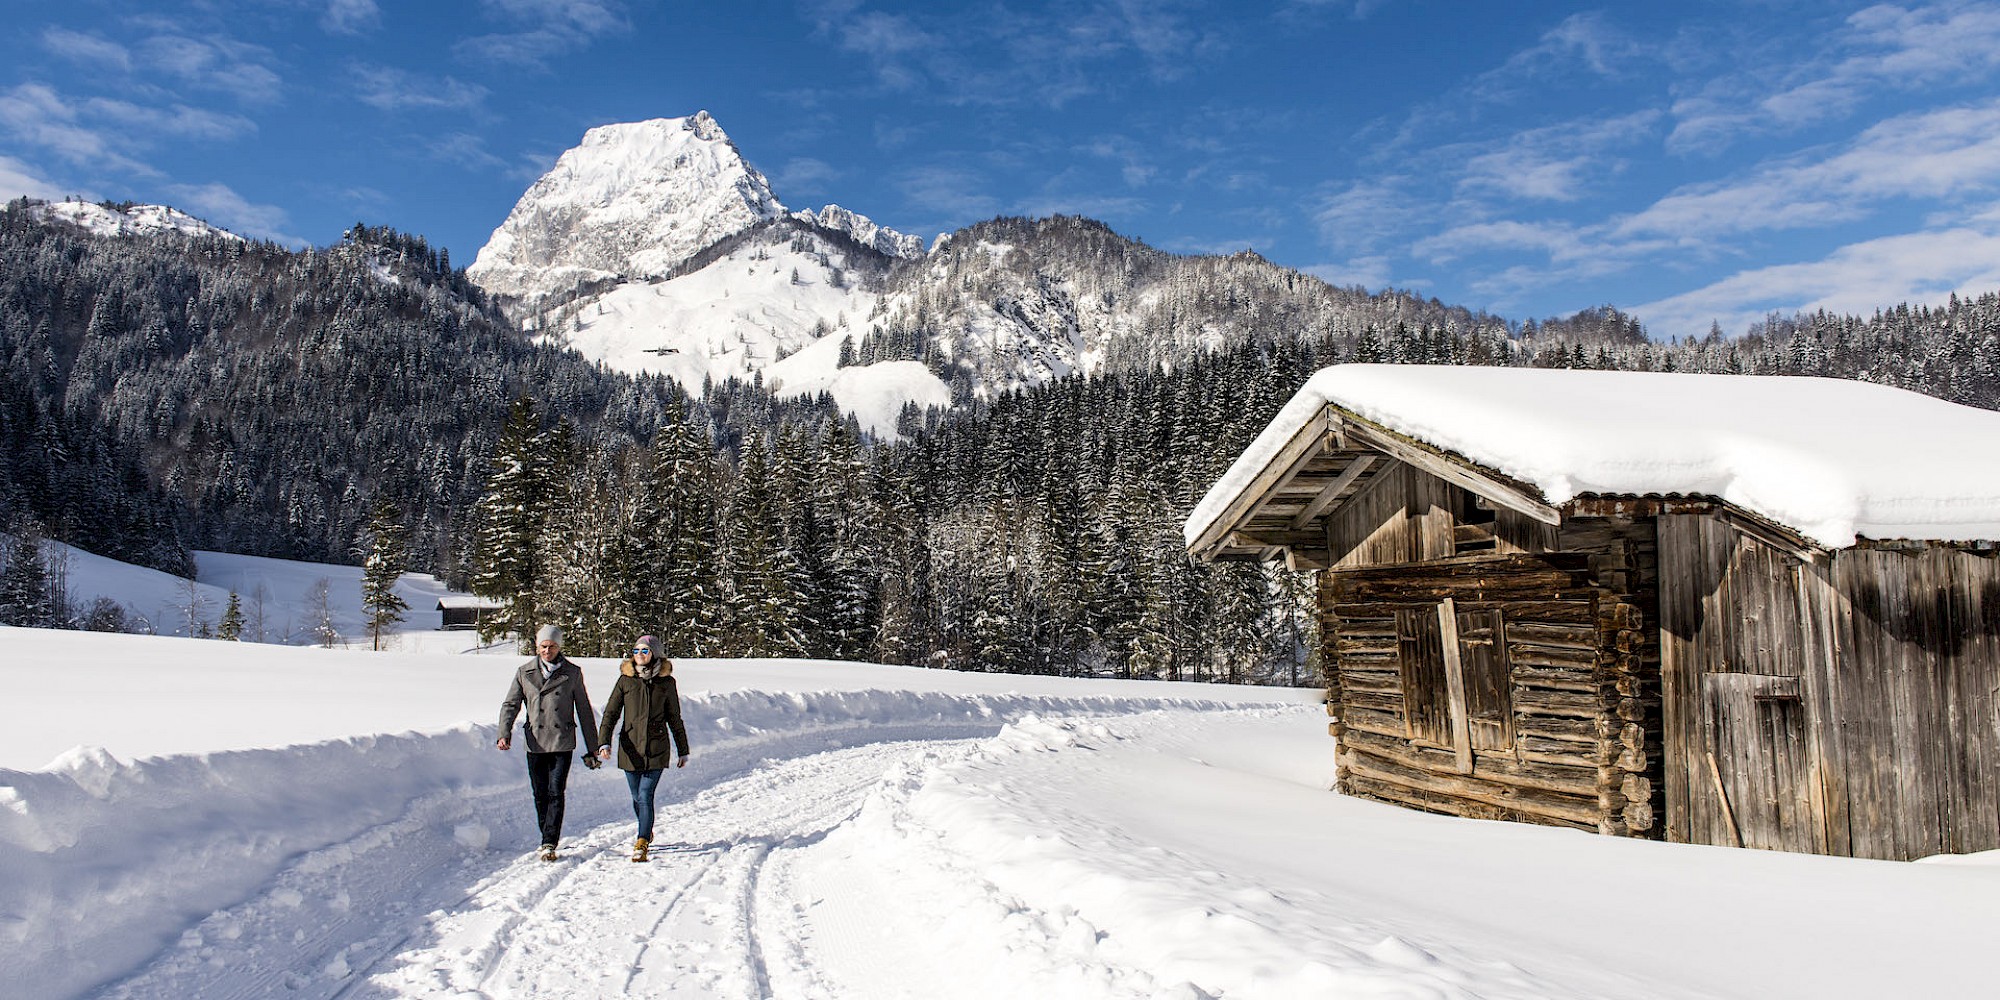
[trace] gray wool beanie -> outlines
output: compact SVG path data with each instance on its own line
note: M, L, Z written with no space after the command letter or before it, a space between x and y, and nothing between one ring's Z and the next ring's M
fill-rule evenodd
M563 640L563 632L557 625L550 624L541 626L537 634L537 643L551 641L560 645Z

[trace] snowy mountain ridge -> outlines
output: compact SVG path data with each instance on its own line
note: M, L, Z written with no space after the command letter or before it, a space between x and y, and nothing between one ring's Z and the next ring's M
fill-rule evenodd
M527 191L466 273L536 337L624 373L664 373L692 391L706 380L755 379L784 394L831 392L843 410L868 413L863 426L891 434L904 405L949 405L1101 371L1177 366L1226 344L1345 333L1461 314L1463 323L1486 325L1484 319L1398 294L1337 288L1249 253L1195 258L1158 251L1087 218L993 219L923 242L837 205L792 212L705 111L690 117L597 127Z
M168 206L144 204L120 207L84 201L29 203L27 210L30 216L39 220L67 223L99 236L139 236L166 233L177 233L193 237L213 236L241 241L241 236Z
M786 213L764 176L746 162L715 120L704 111L686 118L659 119L593 128L526 192L468 269L470 277L490 292L530 309L547 296L591 282L639 279L663 274L719 240Z
M901 233L879 225L870 220L837 205L829 204L816 213L811 210L803 210L793 213L793 217L816 226L845 234L861 245L891 257L906 259L919 259L926 254L921 237Z

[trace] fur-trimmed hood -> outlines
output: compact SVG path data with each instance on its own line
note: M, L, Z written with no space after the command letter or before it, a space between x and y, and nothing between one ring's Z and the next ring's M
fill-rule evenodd
M620 671L623 676L638 677L635 660L628 654L621 662ZM670 658L658 657L660 667L658 677L670 677L673 673L673 663Z

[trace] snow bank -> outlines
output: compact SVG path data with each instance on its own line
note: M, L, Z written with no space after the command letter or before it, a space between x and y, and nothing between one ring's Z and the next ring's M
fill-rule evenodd
M1857 537L1962 540L2000 538L2000 467L1976 457L2000 451L2000 413L1953 404L1907 391L1861 382L1826 378L1360 364L1334 366L1315 375L1210 491L1185 523L1189 543L1205 532L1291 437L1328 403L1535 486L1552 505L1583 495L1695 494L1714 496L1778 522L1832 548L1852 545Z
M0 771L0 882L9 888L0 905L0 981L45 983L48 996L73 996L137 966L210 912L242 900L301 854L328 849L399 816L430 796L495 796L517 813L527 802L520 755L492 750L493 726L460 725L437 733L353 737L305 746L184 755L126 761L94 747L68 752L45 771ZM692 748L703 761L747 747L781 744L820 734L847 733L850 741L921 734L962 736L996 732L1009 721L1036 713L1125 713L1171 706L1198 711L1224 704L1177 699L952 694L877 690L810 693L736 692L683 699ZM471 850L484 849L491 834L483 823L459 821L442 833ZM572 776L573 787L595 780L579 768Z
M1990 994L1991 909L2000 873L1982 854L1921 865L1650 842L1527 825L1430 815L1330 793L1334 762L1312 710L1263 708L1221 712L1018 718L968 755L910 766L880 783L854 821L833 832L800 867L800 897L810 901L810 934L832 977L868 996L885 998L1062 996L1164 998L1343 996L1515 1000L1640 998L1969 996ZM1605 885L1626 899L1608 933Z
M463 723L492 721L514 670L525 658L506 647L460 656L475 639L463 632L404 633L397 637L400 651L378 653L170 638L0 627L0 644L10 652L0 675L14 693L7 704L18 711L0 731L0 768L37 768L81 743L98 746L123 759L291 745L372 733L440 730ZM1203 684L1034 677L815 660L716 660L676 658L676 674L684 697L755 690L804 692L888 690L932 691L958 695L1033 695L1063 700L1107 697L1266 704L1311 701L1316 691ZM616 661L579 657L589 689L600 702L616 681ZM87 705L93 714L81 717L72 710Z

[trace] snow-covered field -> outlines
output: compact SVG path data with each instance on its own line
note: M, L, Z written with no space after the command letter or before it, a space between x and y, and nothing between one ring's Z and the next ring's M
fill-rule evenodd
M647 866L624 860L634 826L617 771L574 771L564 860L533 861L532 813L520 755L492 750L493 716L516 657L451 653L464 637L410 634L397 654L0 628L10 720L0 737L0 980L26 997L1079 997L1854 997L1991 995L1990 949L2000 866L1883 863L1623 841L1548 829L1422 815L1335 795L1324 718L1309 692L965 674L826 662L681 660L678 664L694 756L662 785L658 852ZM609 690L612 663L586 662L591 690Z
M74 605L87 608L95 597L108 597L123 606L133 627L168 635L188 635L190 596L195 619L214 627L225 611L231 591L236 592L247 619L245 639L275 643L308 643L317 614L313 593L323 582L334 628L342 637L357 638L366 634L360 596L362 568L204 551L195 551L196 577L192 587L180 578L54 542L42 542L43 559L60 575ZM413 630L435 630L440 622L437 599L453 593L432 575L409 573L399 578L393 590L410 605L401 627Z

